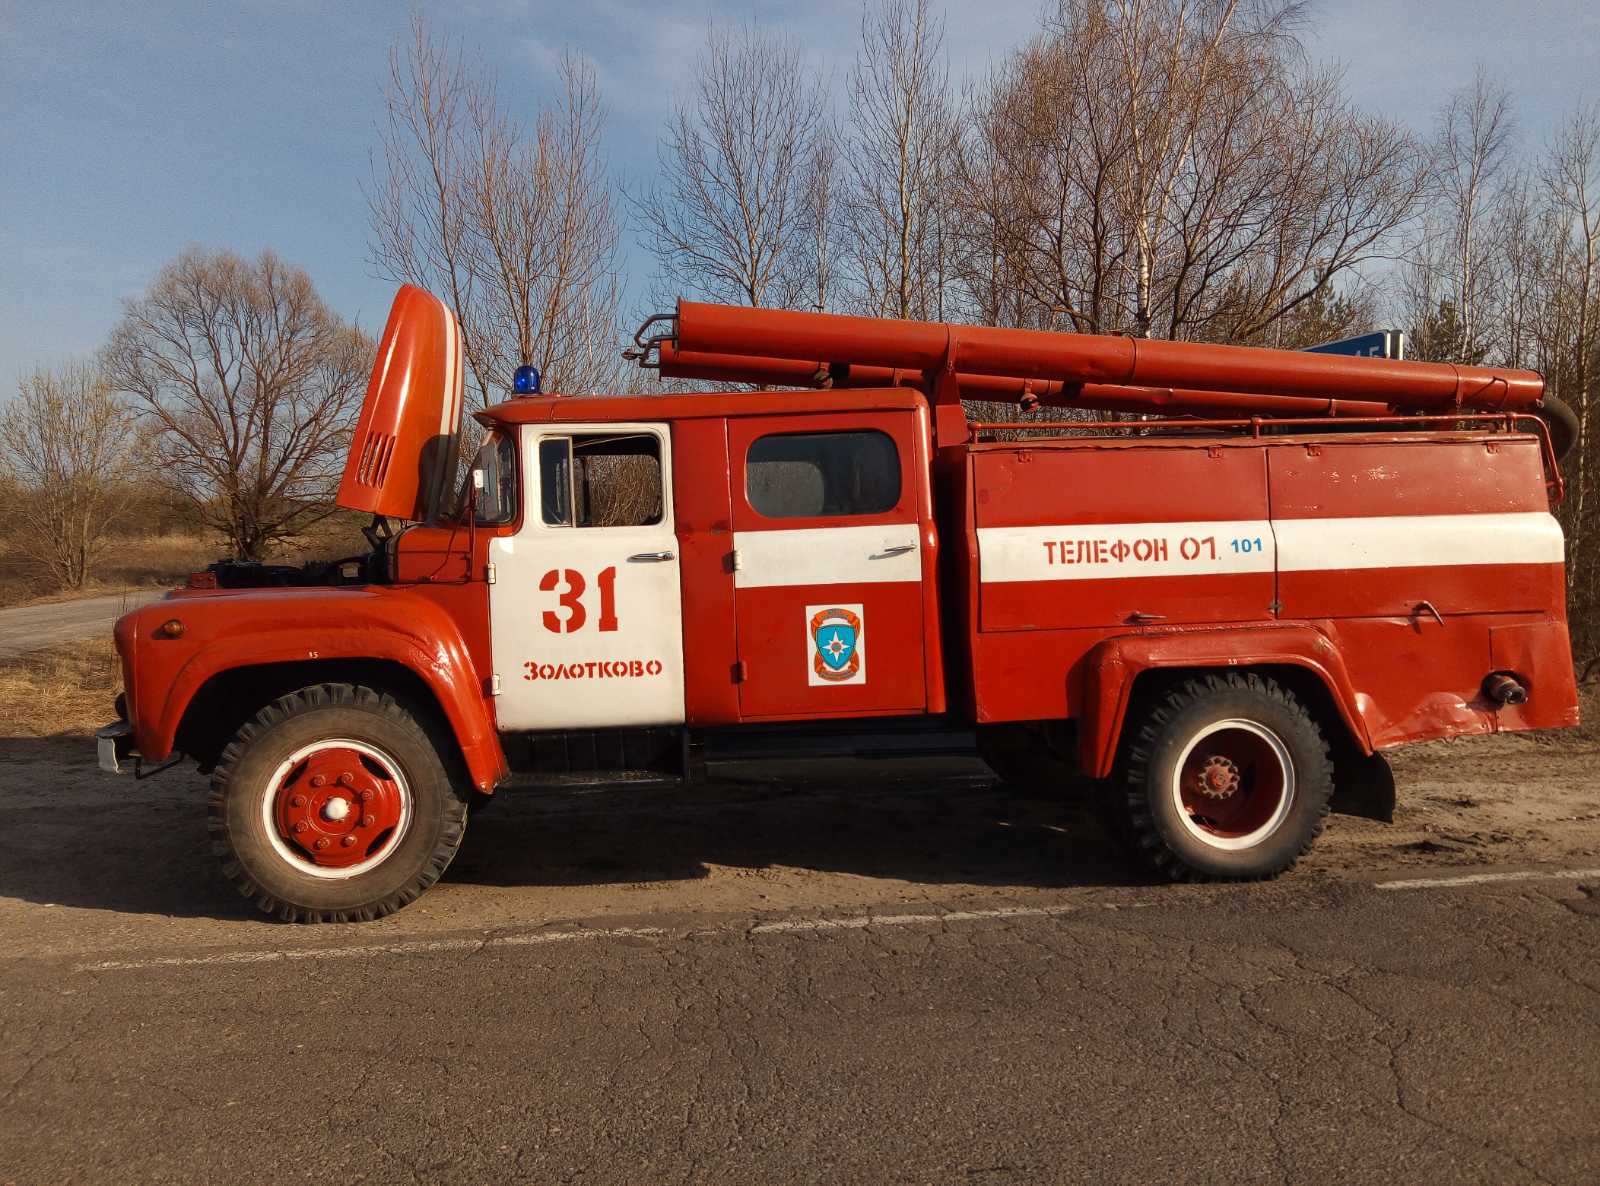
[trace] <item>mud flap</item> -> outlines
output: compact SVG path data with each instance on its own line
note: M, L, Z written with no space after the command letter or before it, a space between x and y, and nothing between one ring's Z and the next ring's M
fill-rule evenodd
M104 772L121 775L133 773L135 768L131 763L133 740L131 727L126 720L118 720L99 729L96 734L98 767Z
M1334 791L1328 808L1333 813L1369 819L1384 823L1392 823L1396 804L1396 786L1391 766L1381 753L1364 754L1353 747L1334 755Z

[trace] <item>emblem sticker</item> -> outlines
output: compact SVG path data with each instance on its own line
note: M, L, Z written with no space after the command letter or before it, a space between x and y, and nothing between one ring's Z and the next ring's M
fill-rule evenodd
M866 683L863 608L859 603L849 605L831 605L809 606L805 608L809 658L808 683L812 686Z

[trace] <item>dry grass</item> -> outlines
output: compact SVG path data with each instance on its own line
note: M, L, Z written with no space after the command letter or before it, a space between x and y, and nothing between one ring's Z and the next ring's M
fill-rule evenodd
M96 637L19 657L0 664L0 734L7 738L35 738L89 735L114 717L113 700L122 687L120 664L110 637Z
M198 533L175 533L164 535L127 537L113 540L93 567L91 579L82 590L65 591L54 588L47 577L33 561L13 551L0 550L0 608L69 600L139 589L164 587L179 583L188 572L204 567L219 555L219 545L214 537Z
M226 553L226 546L217 535L200 531L178 531L162 534L114 538L93 566L90 580L82 590L56 590L35 563L0 542L0 609L172 586L181 583L188 573L202 569ZM360 534L361 517L342 513L326 520L305 536L286 541L269 557L272 563L299 564L354 554L367 550Z

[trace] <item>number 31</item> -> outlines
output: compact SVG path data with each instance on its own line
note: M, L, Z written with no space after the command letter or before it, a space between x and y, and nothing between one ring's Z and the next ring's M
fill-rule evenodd
M559 605L567 611L565 618L550 610L543 611L542 618L545 629L555 633L573 633L582 629L587 621L587 611L581 600L587 586L586 580L581 572L571 569L550 569L541 579L538 586L542 592L555 592L559 584L566 586L558 595ZM614 632L618 630L615 602L616 567L608 567L599 574L596 581L600 594L600 612L597 625L599 632Z

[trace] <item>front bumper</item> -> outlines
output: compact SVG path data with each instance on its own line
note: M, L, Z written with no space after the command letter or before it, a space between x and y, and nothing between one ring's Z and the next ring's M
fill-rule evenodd
M136 771L132 760L134 744L131 725L125 720L118 720L99 729L96 734L99 769L112 774L132 774Z

